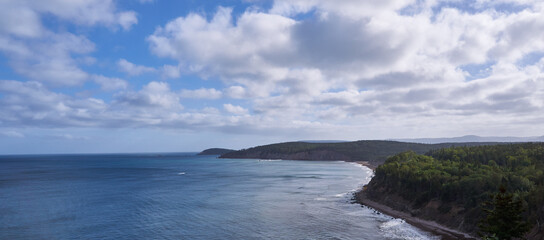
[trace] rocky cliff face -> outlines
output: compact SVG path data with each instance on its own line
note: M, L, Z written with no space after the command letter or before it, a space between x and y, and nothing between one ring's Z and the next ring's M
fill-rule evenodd
M544 240L544 206L543 206L539 209L538 216L539 216L536 223L531 230L527 235L527 239L536 240Z
M387 192L382 188L378 188L367 185L364 189L355 194L356 201L365 205L365 199L380 203L395 210L407 213L412 217L432 221L453 229L468 233L473 236L477 236L478 212L478 210L466 211L463 206L455 204L446 204L438 200L433 200L423 203L417 203L408 201L397 194L391 192ZM526 235L526 239L537 240L544 240L544 225L539 221ZM544 216L544 206L539 210L539 215ZM461 240L466 238L457 238Z
M446 204L437 200L433 200L423 203L417 203L408 201L396 194L383 192L383 189L371 189L367 188L364 193L356 194L356 197L362 197L364 196L371 200L388 206L395 210L408 213L413 217L436 222L450 228L476 235L478 229L476 228L478 219L472 216L478 213L472 212L466 212L463 206ZM362 200L358 202L363 202Z

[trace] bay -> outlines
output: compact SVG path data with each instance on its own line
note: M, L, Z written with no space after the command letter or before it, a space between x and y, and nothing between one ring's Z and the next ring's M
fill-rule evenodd
M219 159L214 156L197 156L193 153L162 153L158 154L105 154L0 156L0 239L434 239L438 238L408 225L401 220L392 218L351 202L352 194L370 180L372 173L369 169L358 164L333 161L328 162L243 159Z

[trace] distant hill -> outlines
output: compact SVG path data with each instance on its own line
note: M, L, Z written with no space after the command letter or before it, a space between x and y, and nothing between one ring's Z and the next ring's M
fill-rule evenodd
M298 142L313 143L335 143L348 142L350 141L340 140L302 140Z
M211 149L207 149L197 154L200 155L220 155L235 151L235 150L230 149L218 148L209 148Z
M413 151L420 154L433 150L447 147L462 146L496 145L501 143L491 142L474 142L452 143L430 144L413 143L393 141L369 140L362 141L325 143L305 142L287 142L254 147L252 148L229 152L221 155L220 158L268 159L309 160L332 160L355 161L366 161L370 167L375 167L381 164L390 156L407 151Z
M466 136L447 138L426 138L404 139L392 139L395 141L407 142L432 144L437 143L450 143L471 142L544 142L544 136L524 137L499 137L495 136L489 137L484 137L473 135L466 135Z

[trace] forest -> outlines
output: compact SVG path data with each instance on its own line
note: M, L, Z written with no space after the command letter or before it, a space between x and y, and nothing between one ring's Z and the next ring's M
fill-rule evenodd
M454 147L439 149L434 149L424 154L419 154L412 151L401 153L387 159L385 163L375 169L375 175L367 186L365 191L372 197L383 196L389 194L399 196L408 203L415 215L421 214L423 218L434 219L442 219L438 215L447 215L459 219L455 221L444 221L443 224L469 232L474 233L479 232L478 223L485 218L485 211L481 208L497 194L501 186L516 199L520 201L523 208L522 219L533 226L532 233L541 231L544 220L544 143L523 143L519 144L505 144L488 146ZM431 206L435 207L436 211L430 211Z
M371 140L361 140L361 141L327 143L297 142L288 142L259 146L226 153L220 156L222 158L244 158L267 159L311 160L332 160L355 161L366 161L371 166L375 167L385 162L387 158L396 154L407 151L411 151L422 154L434 149L455 146L471 146L500 144L502 143L489 142L451 143L430 144L412 143L393 141Z

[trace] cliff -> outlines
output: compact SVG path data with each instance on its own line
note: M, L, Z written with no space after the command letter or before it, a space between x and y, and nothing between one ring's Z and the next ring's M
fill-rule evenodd
M481 208L484 202L489 202L498 191L499 187L503 186L511 193L515 193L516 198L522 202L524 209L518 213L523 219L534 226L525 236L529 239L544 240L544 233L542 225L544 218L544 143L524 143L488 146L447 148L431 151L424 155L411 152L405 152L389 158L386 162L375 169L375 175L367 186L355 196L358 202L372 207L376 203L376 209L382 211L390 209L410 218L415 218L425 221L438 223L448 229L469 233L474 237L479 230L477 226L481 219L485 219L485 213ZM471 238L465 235L461 238Z
M439 235L441 235L443 240L472 239L478 239L457 229L446 226L441 219L436 220L436 217L444 216L439 214L432 215L431 217L423 216L419 215L417 210L410 208L410 203L401 197L393 194L381 195L372 199L368 197L366 191L359 191L354 195L356 202L372 208L378 211L393 217L403 219L408 223L421 229Z

